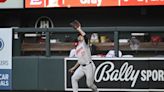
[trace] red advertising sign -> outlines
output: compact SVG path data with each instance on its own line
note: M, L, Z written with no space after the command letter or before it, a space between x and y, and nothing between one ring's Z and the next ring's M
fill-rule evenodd
M164 0L121 0L121 6L139 6L152 5L164 5Z
M93 6L97 7L104 6L118 6L119 3L118 0L75 0L77 1L73 0L65 0L64 5L72 7L88 7Z
M152 5L164 5L164 0L25 0L25 8L36 8L51 7L96 7L111 6L137 6Z
M25 7L28 8L37 8L50 7L61 7L62 5L62 0L25 0Z

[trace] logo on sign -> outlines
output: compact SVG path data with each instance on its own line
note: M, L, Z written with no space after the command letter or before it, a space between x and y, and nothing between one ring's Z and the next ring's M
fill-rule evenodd
M102 0L80 0L80 3L83 4L96 4L97 6L101 6Z
M4 42L0 37L0 52L4 47Z
M8 0L0 0L0 3L3 3L7 1Z
M50 18L46 16L41 16L43 17L39 17L35 23L35 28L53 28L54 26L53 22Z
M42 0L31 0L30 3L30 5L41 5L43 3Z
M140 70L142 69L138 70L134 69L134 66L129 64L130 63L126 62L119 68L121 69L116 69L114 64L112 63L114 62L107 61L109 62L104 62L100 64L97 68L95 72L95 80L96 82L109 81L114 81L129 82L130 80L131 84L131 87L134 87L136 84L138 79L139 80L143 82L147 82L151 80L152 81L156 82L158 81L163 82L164 80L164 70L160 70L156 69L152 70Z
M31 0L30 3L30 5L42 5L43 3L44 7L59 7L59 1L57 0Z

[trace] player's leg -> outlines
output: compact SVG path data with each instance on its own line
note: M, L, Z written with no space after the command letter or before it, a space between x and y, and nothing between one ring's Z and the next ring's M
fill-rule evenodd
M94 83L94 79L95 69L96 69L94 64L89 64L91 65L86 66L86 71L85 72L86 76L86 80L87 86L93 90L93 92L98 92L97 87Z
M84 76L84 72L82 70L80 66L79 69L78 67L74 73L71 78L72 84L73 92L78 92L78 80Z

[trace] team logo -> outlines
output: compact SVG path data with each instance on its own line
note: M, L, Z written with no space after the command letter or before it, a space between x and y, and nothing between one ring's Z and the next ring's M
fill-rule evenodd
M0 52L4 47L4 42L0 37Z
M8 0L0 0L0 3L3 3L7 1Z
M40 17L39 17L35 23L35 28L53 28L54 26L53 21L51 20L52 19L46 16L42 16Z

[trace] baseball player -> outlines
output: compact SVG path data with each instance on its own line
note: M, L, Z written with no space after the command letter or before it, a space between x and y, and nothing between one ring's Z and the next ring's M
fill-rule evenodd
M88 42L86 35L86 34L81 28L81 24L76 20L69 24L73 27L73 28L79 32L78 39L78 46L76 48L76 53L78 60L78 61L70 70L69 68L69 72L73 73L72 77L71 77L73 92L78 92L78 80L84 76L86 76L86 82L88 87L92 89L93 92L98 92L97 87L94 83L94 82L95 66L91 58L91 52L89 47Z

